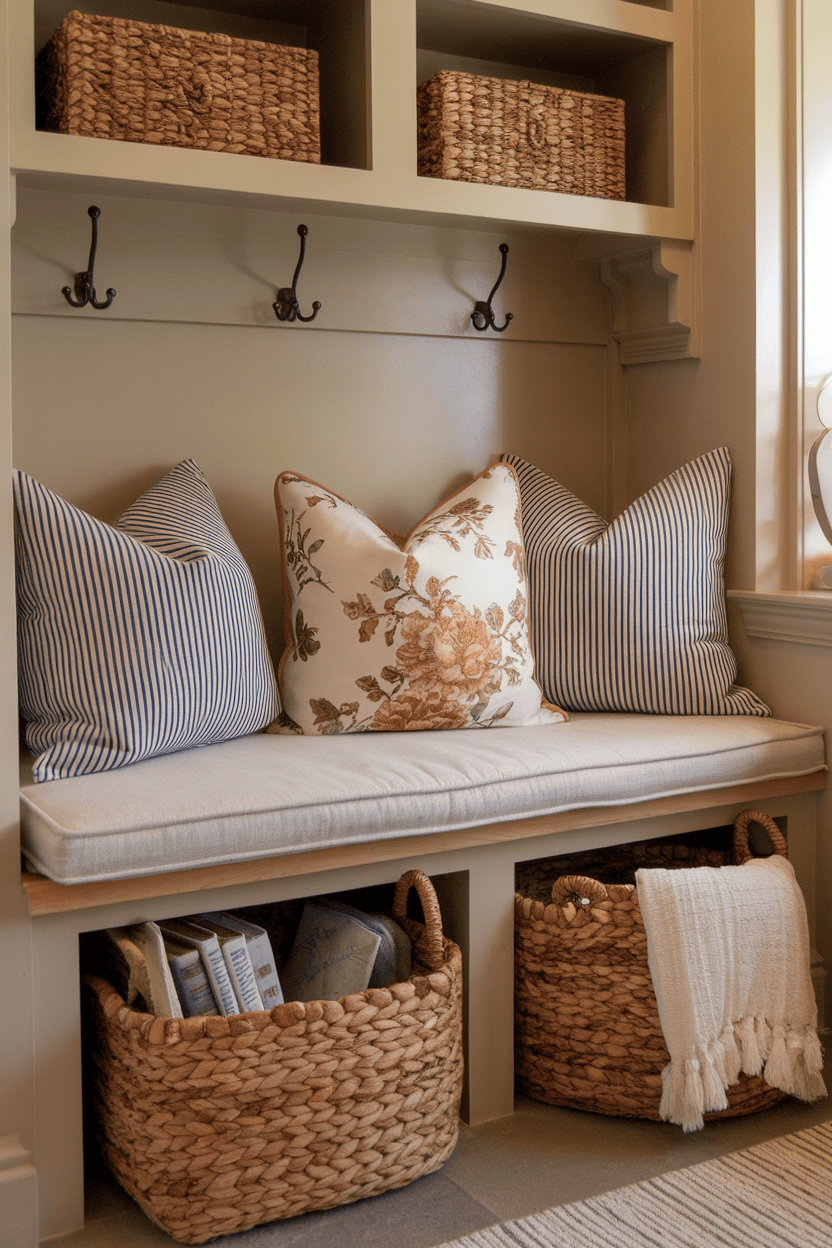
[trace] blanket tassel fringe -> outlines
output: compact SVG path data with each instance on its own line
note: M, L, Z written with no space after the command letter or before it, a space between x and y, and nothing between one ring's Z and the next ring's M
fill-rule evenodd
M771 1025L764 1019L749 1016L724 1028L720 1036L705 1048L696 1048L696 1055L681 1062L669 1062L662 1072L663 1089L659 1112L662 1119L681 1125L685 1133L701 1129L704 1124L703 1114L728 1108L726 1089L737 1082L741 1072L751 1075L761 1075L768 1084L804 1101L813 1101L828 1094L821 1072L824 1058L815 1027Z

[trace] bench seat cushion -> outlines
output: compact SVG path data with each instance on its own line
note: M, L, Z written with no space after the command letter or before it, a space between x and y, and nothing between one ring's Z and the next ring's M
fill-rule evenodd
M614 806L745 783L810 774L824 767L823 729L761 717L660 716L617 713L575 713L569 722L504 730L386 733L317 737L258 734L148 760L115 771L33 784L24 762L21 793L23 850L31 868L59 882L75 883L131 877L388 838L464 828L580 808Z

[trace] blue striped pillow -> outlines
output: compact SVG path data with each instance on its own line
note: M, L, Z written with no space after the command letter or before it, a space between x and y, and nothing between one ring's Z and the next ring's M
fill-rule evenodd
M770 711L751 691L735 685L736 662L728 641L723 572L729 505L731 460L723 447L687 464L637 500L609 525L556 481L514 454L501 457L516 470L520 482L523 535L527 554L532 637L536 659L535 675L547 698L568 710L639 712L666 714L769 715Z
M34 780L41 781L107 770L161 754L228 739L261 729L279 713L277 690L252 577L221 516L215 498L197 464L186 459L149 490L111 527L74 507L22 472L14 472L19 650L19 692L27 746L35 756Z

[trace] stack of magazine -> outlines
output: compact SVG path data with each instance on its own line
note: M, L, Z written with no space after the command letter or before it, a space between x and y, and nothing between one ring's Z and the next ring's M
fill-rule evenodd
M371 987L383 987L406 980L411 972L411 943L403 929L389 915L363 911L334 899L319 897L305 903L291 948L281 970L266 928L229 912L208 912L180 918L107 929L96 936L91 969L109 980L129 1005L161 1017L226 1016L252 1011L268 1010L286 1000L306 1001L333 999Z

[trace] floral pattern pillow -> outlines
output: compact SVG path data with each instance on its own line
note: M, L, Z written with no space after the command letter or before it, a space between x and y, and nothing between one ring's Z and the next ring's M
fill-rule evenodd
M274 490L281 534L286 611L286 647L279 669L285 714L275 730L317 734L467 728L557 723L567 716L543 699L536 681L528 631L525 557L520 528L519 486L513 468L500 464L488 469L424 517L404 539L393 536L345 499L289 471L278 476Z

